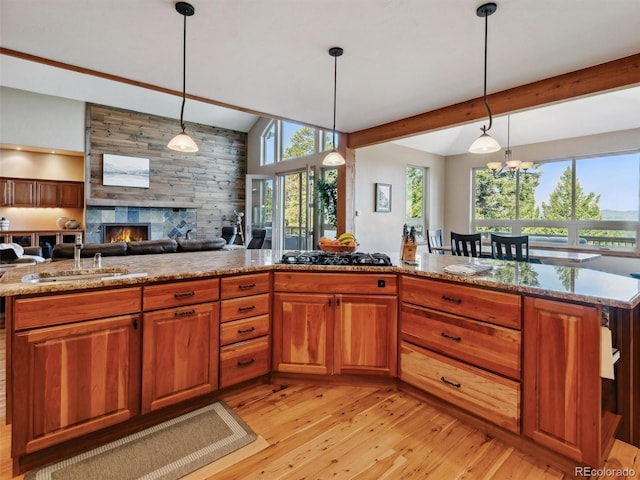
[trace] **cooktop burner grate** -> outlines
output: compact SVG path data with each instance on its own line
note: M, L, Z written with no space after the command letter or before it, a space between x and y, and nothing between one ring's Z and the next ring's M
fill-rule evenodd
M374 266L392 266L392 263L388 255L379 253L364 253L360 252L348 253L334 253L319 251L291 251L283 254L282 258L280 263L288 264L326 265L343 265L347 266L351 265Z

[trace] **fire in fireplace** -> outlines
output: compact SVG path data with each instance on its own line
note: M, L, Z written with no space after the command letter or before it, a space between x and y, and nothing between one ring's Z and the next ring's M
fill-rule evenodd
M102 238L105 243L136 241L148 240L149 236L150 224L140 223L102 223Z

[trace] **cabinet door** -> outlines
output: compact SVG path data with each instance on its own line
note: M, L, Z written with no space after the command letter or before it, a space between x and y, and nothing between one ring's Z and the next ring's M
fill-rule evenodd
M17 207L31 207L35 206L35 181L31 180L24 180L15 179L9 180L10 192L10 205Z
M71 208L84 208L84 184L79 182L60 182L58 185L58 192L59 196L58 201L60 207Z
M273 350L273 363L275 371L286 372L322 374L332 374L332 357L334 322L333 318L334 306L333 295L276 293L274 297Z
M397 299L391 296L353 295L337 295L336 300L337 312L335 334L334 361L334 372L338 374L355 373L362 373L395 376L397 369Z
M36 181L36 206L41 207L58 207L58 182L50 181Z
M0 206L6 206L10 205L11 198L10 195L10 186L9 181L5 178L0 178Z
M218 388L218 372L219 320L217 303L204 303L171 309L161 310L144 314L144 323L142 373L142 412L144 413L214 391Z
M585 465L598 466L600 462L601 422L601 386L599 366L600 354L600 310L595 308L541 299L526 298L524 322L523 411L523 433L535 441Z
M14 379L22 379L14 383L13 406L14 410L12 447L14 456L39 450L61 442L126 420L139 413L139 363L140 331L138 315L125 315L119 317L38 329L15 334L13 358L21 360L12 362Z

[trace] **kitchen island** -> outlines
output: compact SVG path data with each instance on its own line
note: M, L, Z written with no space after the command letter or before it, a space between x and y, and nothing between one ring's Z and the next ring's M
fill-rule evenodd
M14 470L19 472L38 461L39 454L104 429L112 429L195 398L214 396L217 390L270 375L361 375L364 380L378 375L459 410L471 419L486 420L490 431L519 438L551 456L551 462L564 457L580 465L601 465L614 435L637 446L640 442L640 420L638 408L640 282L634 279L586 269L482 259L492 270L479 275L463 276L444 273L445 266L469 262L470 258L421 254L416 265L404 265L392 254L393 267L280 265L282 252L259 249L103 258L103 276L67 281L22 283L23 275L51 275L72 269L72 260L8 269L0 282L0 294L7 297L8 359L8 418L12 418ZM621 358L615 365L615 380L600 380L601 324L608 325ZM184 367L157 371L174 346L161 343L182 341L199 341ZM87 385L78 386L66 374L83 368L89 358L95 363ZM99 384L97 396L84 405L74 403L87 388ZM76 365L52 362L61 350L75 353ZM368 340L368 349L353 339L359 335ZM318 320L322 326L313 336L308 333ZM118 353L100 363L105 351Z

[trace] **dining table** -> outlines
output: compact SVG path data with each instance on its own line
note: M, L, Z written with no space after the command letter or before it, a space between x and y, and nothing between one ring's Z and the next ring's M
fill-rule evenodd
M601 257L601 254L594 252L580 252L561 250L533 249L529 249L529 258L539 260L543 263L565 262L578 263L584 263ZM445 245L441 246L431 246L432 251L436 252L451 253L452 250L450 245Z

